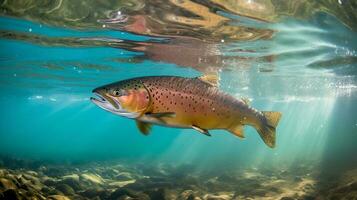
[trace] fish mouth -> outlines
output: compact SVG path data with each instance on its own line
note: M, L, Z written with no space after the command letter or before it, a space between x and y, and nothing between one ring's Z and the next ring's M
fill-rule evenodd
M121 110L121 107L119 102L115 101L109 97L108 97L97 92L93 92L94 95L96 95L96 97L90 97L90 100L95 104L105 110L112 112L117 112Z
M90 100L93 102L99 102L103 103L107 101L102 95L96 92L92 92L99 98L91 97L90 96Z
M109 97L98 92L93 91L93 94L97 96L95 97L90 97L90 100L95 104L101 108L112 113L122 116L130 118L137 118L140 114L141 113L137 113L129 112L123 108L122 107L119 101L116 100Z

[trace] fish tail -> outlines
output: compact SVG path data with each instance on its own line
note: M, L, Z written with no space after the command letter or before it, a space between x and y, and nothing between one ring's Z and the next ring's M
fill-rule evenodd
M263 140L266 145L272 148L276 147L275 146L276 140L276 128L280 119L282 114L279 112L267 111L263 111L262 114L261 123L259 127L256 127L259 134Z

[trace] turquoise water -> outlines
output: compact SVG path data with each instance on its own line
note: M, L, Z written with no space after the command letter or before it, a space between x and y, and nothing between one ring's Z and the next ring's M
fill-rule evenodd
M127 30L112 23L94 22L95 26L83 25L77 28L72 24L51 23L50 19L42 21L37 17L2 14L0 19L0 108L2 116L0 122L0 154L21 159L63 162L90 162L119 161L123 163L168 163L180 166L190 164L193 170L219 170L221 166L236 169L243 166L251 167L270 166L277 168L288 168L302 163L323 168L357 169L357 48L356 31L351 24L342 21L331 13L317 12L306 18L282 15L277 19L260 20L222 10L215 13L227 18L229 26L252 28L252 34L258 37L247 38L236 33L237 37L209 33L215 29L184 31L193 27L187 25L177 29L183 31L176 35L167 30L150 34ZM111 114L97 107L89 100L93 88L119 80L148 75L175 75L187 77L197 77L209 71L217 72L221 78L220 89L238 98L250 98L252 106L262 111L281 111L283 116L277 129L277 146L273 149L266 147L252 127L244 127L246 138L242 140L222 130L211 131L212 137L206 137L193 130L155 126L149 136L143 136L137 129L134 121ZM200 40L200 31L207 37ZM263 32L269 36L258 35Z

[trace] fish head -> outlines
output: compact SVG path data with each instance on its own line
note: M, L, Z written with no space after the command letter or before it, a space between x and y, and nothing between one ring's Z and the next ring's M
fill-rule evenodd
M130 118L137 118L143 114L149 107L150 103L150 98L149 93L145 86L139 81L127 80L129 81L122 81L110 84L103 86L97 88L92 91L98 98L91 97L91 101L98 106L103 109L112 113L122 116Z

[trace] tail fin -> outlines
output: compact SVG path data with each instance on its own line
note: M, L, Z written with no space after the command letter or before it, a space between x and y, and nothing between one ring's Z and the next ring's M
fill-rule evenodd
M263 114L262 123L261 125L257 130L263 140L265 144L272 148L276 147L275 146L276 134L276 127L281 117L281 113L280 112L264 111L261 113Z

